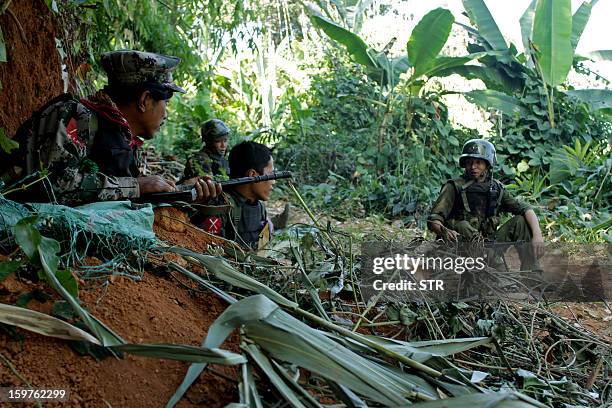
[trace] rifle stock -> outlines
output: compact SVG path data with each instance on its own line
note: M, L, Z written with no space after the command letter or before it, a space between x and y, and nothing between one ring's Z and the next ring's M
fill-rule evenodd
M193 186L182 186L180 185L176 187L181 190L173 192L153 193L142 195L141 197L135 198L131 201L142 203L154 203L185 202L194 202L198 194ZM232 179L221 181L215 181L224 188L265 181L290 178L292 177L292 173L288 171L282 171L266 175L250 177L245 177Z

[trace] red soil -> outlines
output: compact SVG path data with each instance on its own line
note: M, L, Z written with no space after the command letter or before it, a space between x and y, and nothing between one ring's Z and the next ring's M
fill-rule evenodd
M183 379L189 364L180 362L125 355L123 359L107 358L99 362L89 356L80 356L71 349L65 341L46 337L18 329L25 337L21 343L0 330L0 353L7 358L20 374L35 387L62 387L70 392L70 402L61 405L75 407L152 407L163 407ZM167 343L200 345L210 325L227 306L208 292L187 289L170 276L164 278L146 272L143 279L137 282L124 278L113 279L103 288L90 281L80 288L80 296L83 306L127 341L137 343ZM220 407L237 400L236 383L206 369L178 406L183 407L199 406ZM157 233L171 244L180 245L188 241L193 249L204 247L209 238L191 228L186 228L185 233L171 232L156 226ZM0 303L14 303L19 294L45 285L36 285L13 276L0 283ZM25 386L0 359L0 387ZM28 304L29 308L49 313L54 300L43 303L33 300ZM236 378L236 368L213 366L212 369L232 378ZM238 352L238 336L235 334L221 347ZM185 279L176 277L193 288Z
M54 26L52 13L42 0L35 0L25 1L11 1L7 11L0 16L0 25L6 46L7 54L7 62L0 62L0 127L4 128L7 134L12 137L21 123L49 100L63 92L63 82L61 76L61 65L58 52L55 46L55 37L57 37Z

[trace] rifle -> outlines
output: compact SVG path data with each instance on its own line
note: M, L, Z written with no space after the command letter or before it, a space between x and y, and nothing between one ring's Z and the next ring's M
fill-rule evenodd
M176 187L178 191L172 192L152 193L143 195L139 197L131 200L135 202L146 203L154 203L175 202L179 201L186 202L191 202L195 201L197 194L196 189L192 186L184 186L180 185ZM232 179L221 181L215 181L224 188L272 180L291 178L293 174L289 171L282 171L280 172L275 172L271 174L251 177L245 177Z

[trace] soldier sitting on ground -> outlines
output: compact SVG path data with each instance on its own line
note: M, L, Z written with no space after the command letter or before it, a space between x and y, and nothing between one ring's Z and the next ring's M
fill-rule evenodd
M145 140L152 139L166 118L166 104L175 92L186 92L172 81L171 72L180 62L179 58L157 54L128 50L108 52L102 55L101 64L108 77L108 86L86 99L78 100L67 94L54 99L30 118L20 129L15 138L20 144L20 149L1 162L0 177L5 184L31 184L27 191L9 196L14 199L26 201L57 201L61 203L76 204L91 201L121 200L138 197L142 194L175 191L175 183L158 176L141 176L139 169L139 148ZM209 179L193 178L184 184L195 184L198 201L205 201L220 194L221 188Z
M536 213L529 206L512 197L499 181L492 177L492 171L496 163L496 155L494 145L483 139L473 139L465 143L458 163L465 171L461 177L445 182L428 218L428 228L444 240L452 242L460 241L469 242L486 240L500 242L531 242L533 246L518 245L517 248L521 262L521 270L534 269L536 265L532 249L538 258L543 254L543 239ZM510 213L515 216L498 228L501 213Z
M201 128L201 136L204 144L201 150L188 159L185 168L183 179L189 179L199 176L214 176L224 178L228 178L230 171L228 162L224 157L226 152L228 139L230 131L228 127L223 121L216 119L212 119L205 122Z

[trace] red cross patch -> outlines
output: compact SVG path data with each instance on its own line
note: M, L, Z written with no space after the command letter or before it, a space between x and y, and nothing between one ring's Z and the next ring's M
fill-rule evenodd
M221 235L222 224L222 220L220 217L214 216L209 216L211 217L207 217L204 221L203 229L208 232L215 235Z

